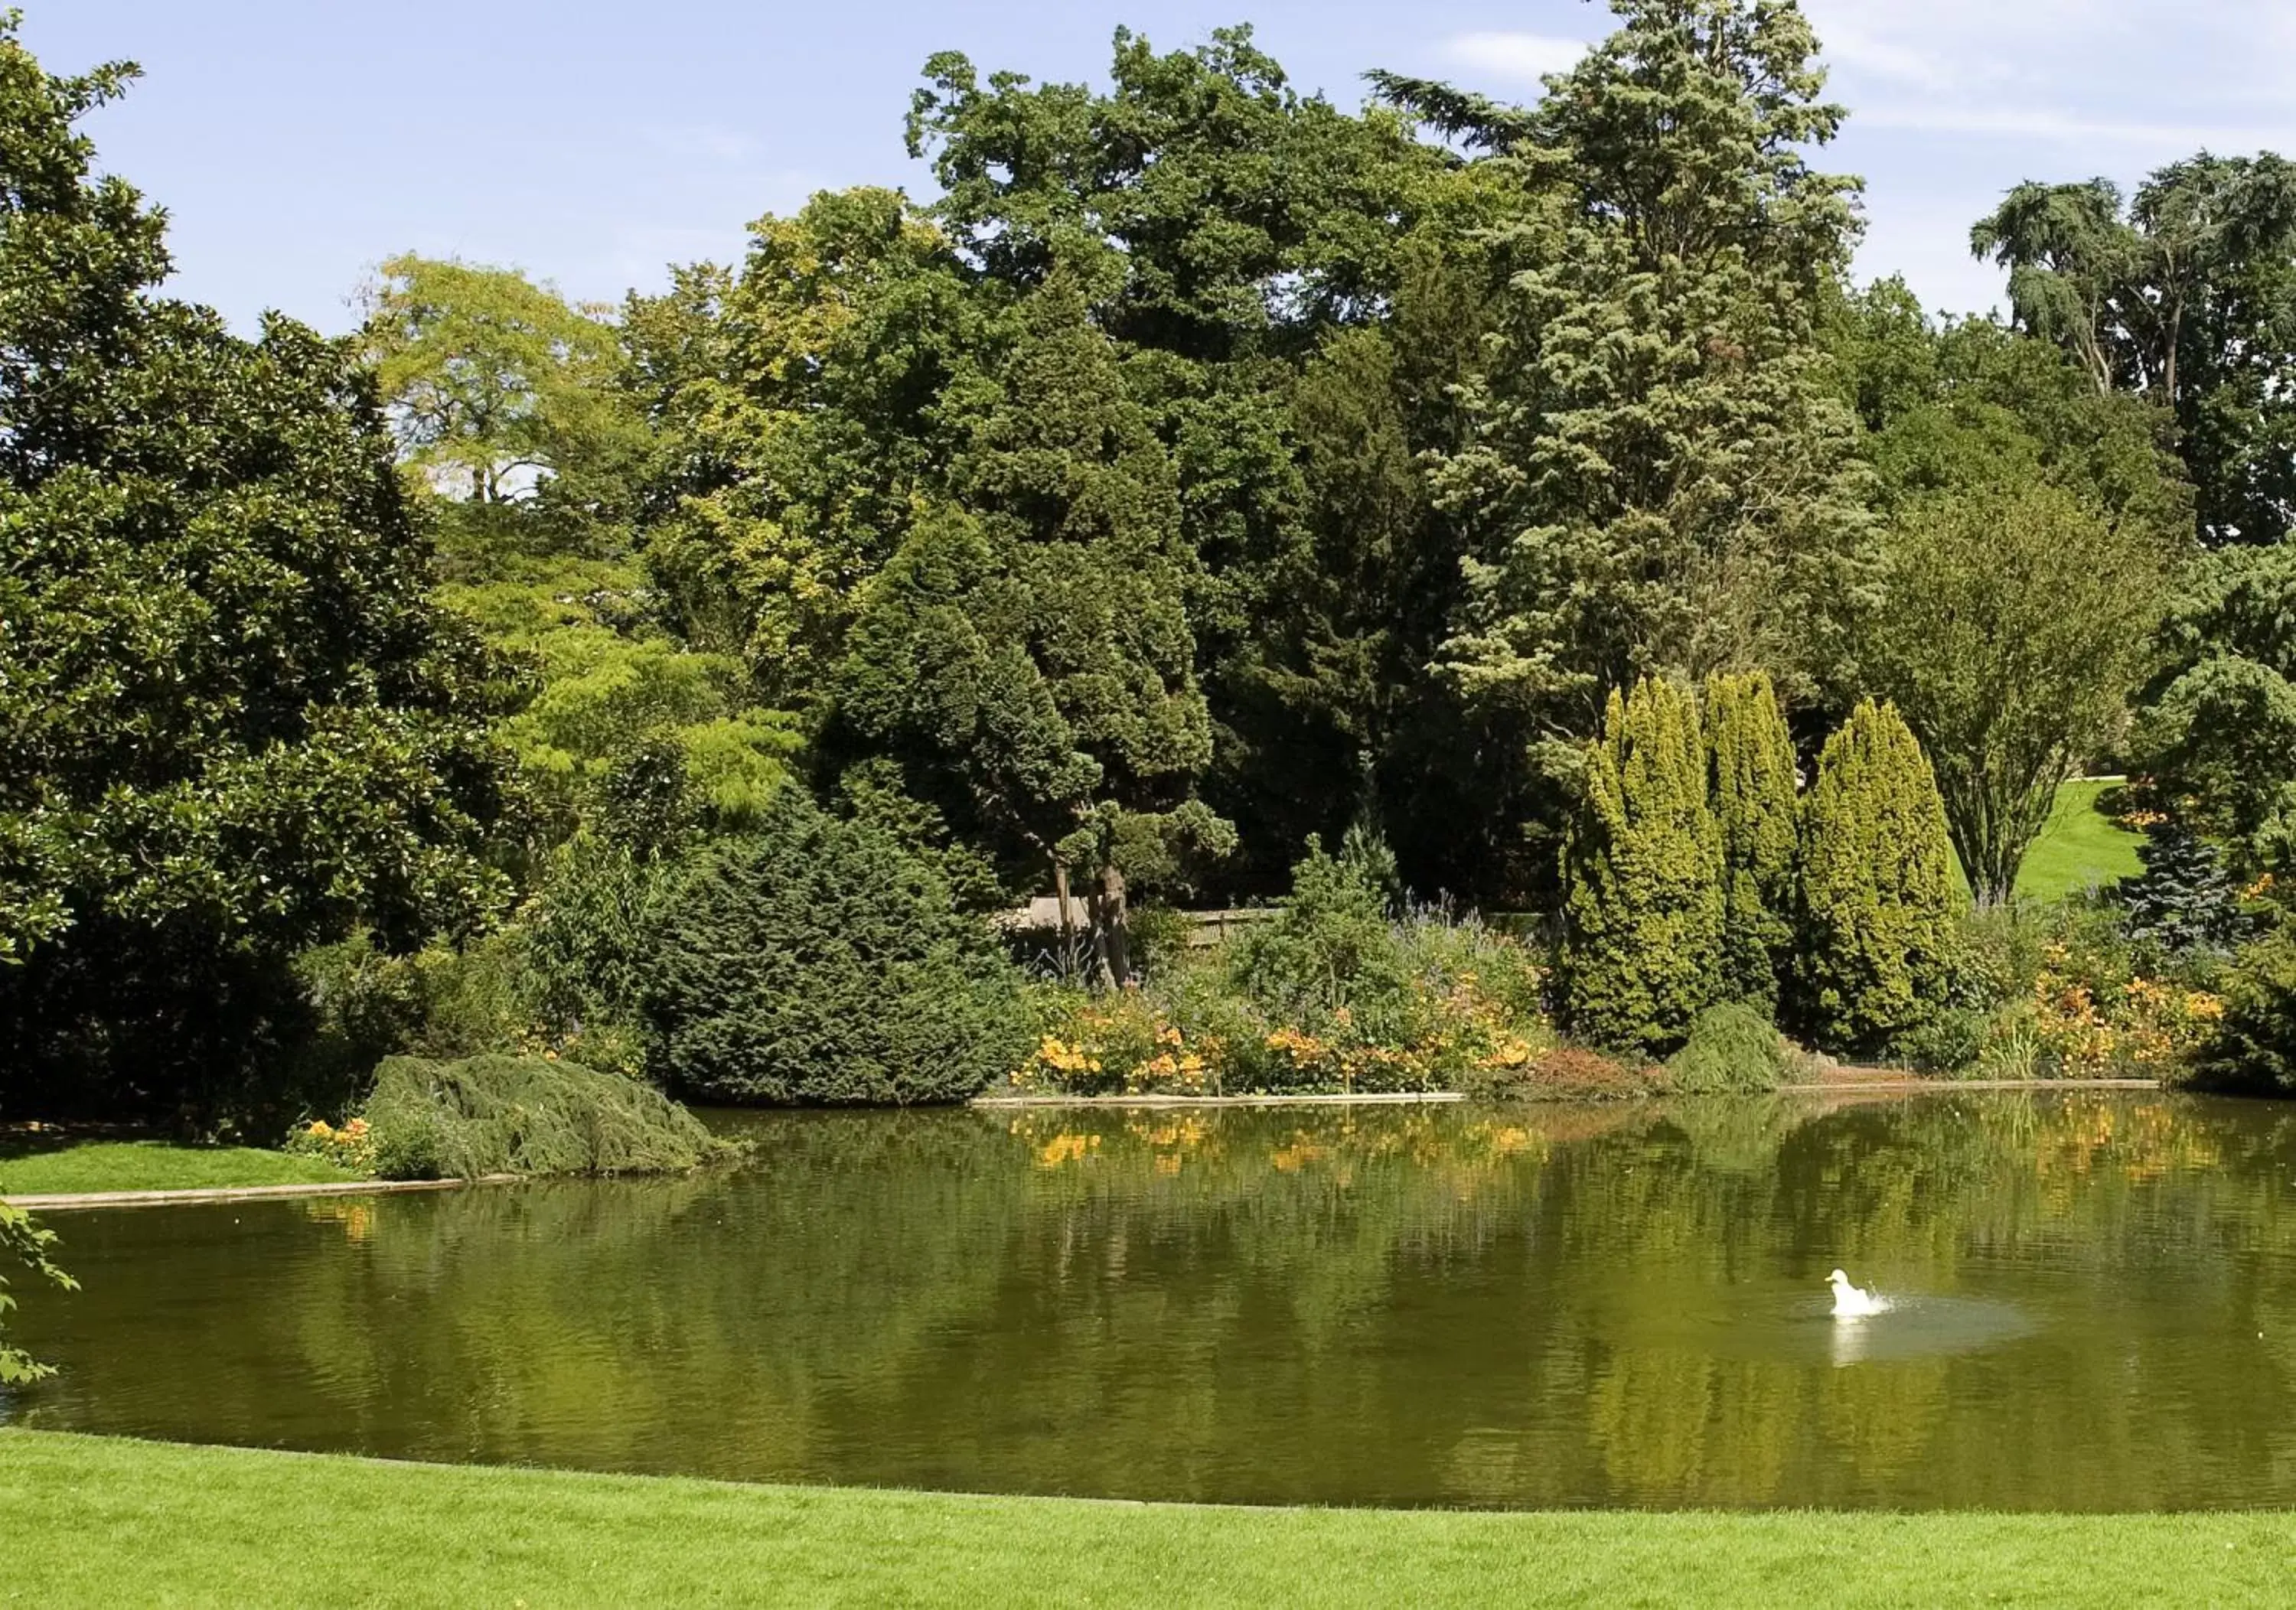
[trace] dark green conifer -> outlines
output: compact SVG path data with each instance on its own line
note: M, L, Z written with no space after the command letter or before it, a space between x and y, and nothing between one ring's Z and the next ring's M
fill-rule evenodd
M1798 776L1793 745L1774 689L1765 673L1710 678L1706 691L1706 720L1710 762L1710 800L1720 838L1723 863L1723 986L1726 998L1775 1012L1781 969L1791 960L1796 851Z
M1603 738L1589 750L1584 799L1565 846L1566 924L1559 980L1571 1030L1602 1045L1661 1055L1682 1042L1693 1018L1721 993L1723 920L1721 841L1707 797L1707 767L1695 698L1686 687L1647 679L1624 699L1614 690L1608 702Z
M1929 762L1894 707L1866 700L1827 742L1800 813L1800 1016L1818 1043L1836 1051L1878 1050L1925 1019L1943 998L1949 976L1956 901L1952 855L1942 805Z
M2127 926L2131 937L2150 942L2172 953L2227 950L2238 940L2243 924L2239 891L2225 869L2220 854L2181 820L2172 817L2151 824L2138 853L2144 871L2117 885L2114 895L2128 911Z

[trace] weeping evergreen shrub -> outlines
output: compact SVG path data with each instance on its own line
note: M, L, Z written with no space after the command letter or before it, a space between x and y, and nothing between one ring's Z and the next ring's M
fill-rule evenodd
M1564 846L1565 931L1557 962L1566 1023L1576 1034L1607 1049L1660 1054L1681 1043L1696 1015L1721 994L1724 917L1721 843L1708 798L1708 767L1695 699L1687 689L1655 678L1639 683L1628 699L1611 694L1603 738L1589 752L1585 791Z
M658 1068L676 1091L703 1100L757 1105L901 1105L964 1100L1019 1066L1033 1035L1021 977L981 919L958 911L941 871L870 821L833 818L791 788L773 801L754 836L723 843L661 900L643 992Z
M448 1063L404 1056L383 1060L365 1109L378 1175L386 1179L472 1179L504 1173L554 1175L684 1172L718 1157L729 1150L690 1113L649 1085L619 1075L537 1057L487 1055Z
M1866 700L1827 741L1800 813L1800 945L1798 968L1799 1014L1818 1045L1833 1051L1878 1050L1923 1023L1946 998L1951 983L1956 928L1955 871L1943 806L1928 760L1894 707Z
M1784 1081L1788 1050L1783 1037L1765 1012L1747 1003L1734 1001L1710 1007L1694 1020L1685 1042L1665 1065L1673 1090L1690 1094L1774 1091Z
M1792 740L1773 685L1766 674L1715 676L1706 684L1705 715L1710 768L1710 800L1720 839L1723 884L1722 989L1726 999L1751 1003L1767 1016L1776 1011L1782 972L1792 961L1797 846L1798 775Z

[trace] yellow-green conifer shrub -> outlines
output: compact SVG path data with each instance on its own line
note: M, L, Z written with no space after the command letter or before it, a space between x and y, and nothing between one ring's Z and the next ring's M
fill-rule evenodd
M1572 1032L1606 1047L1661 1054L1682 1043L1694 1017L1720 994L1723 925L1721 839L1708 801L1707 761L1695 697L1687 688L1646 679L1627 698L1611 694L1603 739L1589 753L1585 796L1564 846L1565 929L1559 971L1565 1014Z
M1924 1020L1942 1000L1948 982L1956 913L1954 869L1944 811L1930 764L1894 707L1867 701L1828 740L1801 809L1800 1008L1808 1030L1820 1044L1837 1051L1877 1050Z
M1798 832L1798 775L1792 738L1769 677L1756 674L1715 676L1707 683L1705 716L1710 764L1710 801L1720 838L1723 869L1724 930L1722 964L1723 997L1775 1014L1782 970L1791 962Z

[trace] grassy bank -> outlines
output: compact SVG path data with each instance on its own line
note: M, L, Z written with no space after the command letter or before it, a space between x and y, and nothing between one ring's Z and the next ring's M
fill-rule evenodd
M2282 1602L2296 1520L2280 1514L2148 1516L1535 1514L1236 1509L740 1486L683 1480L403 1465L0 1431L0 1535L7 1538L0 1600L42 1604L521 1603L1154 1605L1562 1604L2258 1604Z
M137 1190L217 1189L242 1187L348 1182L361 1176L324 1159L252 1148L193 1147L156 1140L77 1142L57 1146L36 1145L25 1137L0 1140L0 1194L20 1197Z

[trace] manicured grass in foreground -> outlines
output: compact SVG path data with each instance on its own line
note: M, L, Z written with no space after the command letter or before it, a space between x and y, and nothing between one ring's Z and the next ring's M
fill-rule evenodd
M0 1601L43 1604L718 1604L1075 1606L1605 1605L2284 1604L2296 1518L2279 1514L2116 1516L1829 1514L1464 1513L1226 1508L734 1485L685 1480L409 1465L0 1431Z
M348 1182L360 1177L323 1159L257 1148L191 1147L154 1141L86 1141L53 1149L16 1151L0 1148L0 1195L13 1197L160 1189L212 1189L252 1186Z
M2115 783L2101 780L2068 782L2060 788L2047 824L2030 849L2020 872L2015 894L2021 901L2053 902L2112 884L2142 870L2136 852L2144 836L2128 830L2095 809L2097 798Z

